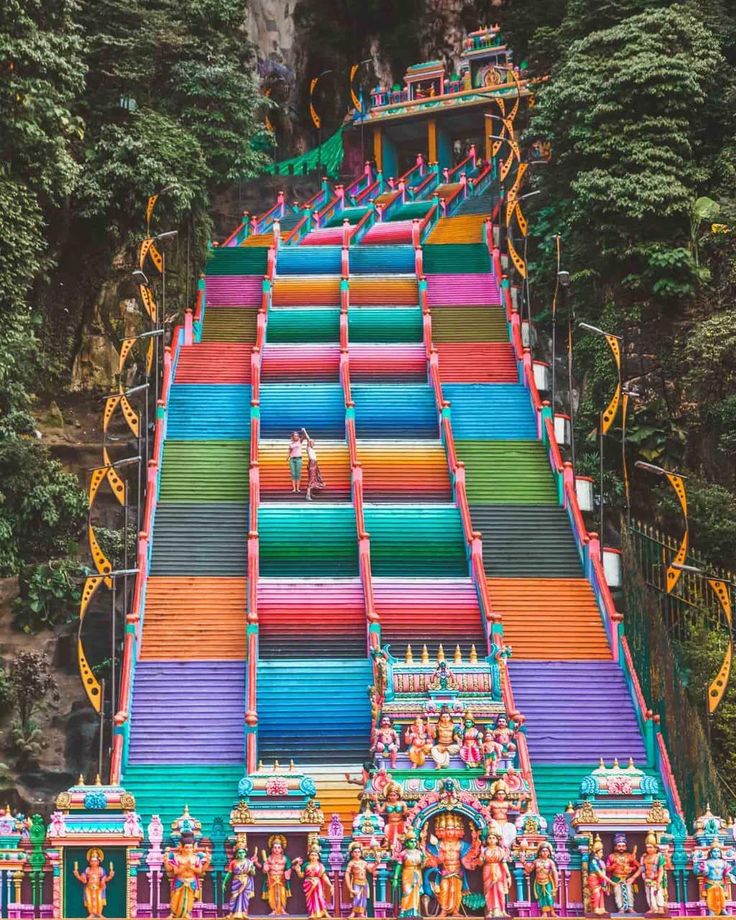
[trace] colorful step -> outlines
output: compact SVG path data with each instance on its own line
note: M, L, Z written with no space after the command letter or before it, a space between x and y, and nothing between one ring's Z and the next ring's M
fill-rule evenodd
M360 384L351 386L355 409L356 431L358 438L422 438L437 439L439 425L433 391L428 384Z
M565 508L551 505L470 505L473 526L483 534L483 560L486 575L499 578L579 578L582 574L582 566Z
M320 245L316 246L303 243L299 246L280 247L276 252L276 276L293 275L318 275L322 274L333 275L340 275L342 263L341 245Z
M401 219L403 220L377 222L369 229L361 241L361 245L407 244L411 242L413 230L413 220Z
M167 416L167 438L174 440L223 440L248 438L250 431L250 413L251 387L246 385L174 384L170 392Z
M453 500L445 447L439 442L411 441L365 441L358 441L357 451L363 472L363 491L365 502L415 501L419 502L434 501L449 503Z
M301 494L295 496L291 491L290 470L287 461L287 447L286 440L269 440L261 439L259 446L260 488L261 499L268 501L278 500L303 501L308 481L308 465L305 450L302 463ZM351 487L349 450L345 441L334 441L318 440L316 446L320 470L326 487L314 494L314 500L334 502L339 501L350 501Z
M142 644L140 660L244 660L246 656L246 578L212 578L183 575L179 577L152 577L147 582Z
M474 215L464 214L440 219L431 232L427 240L427 245L450 244L479 244L485 242L485 217L481 215Z
M349 289L350 306L364 306L390 304L400 306L416 306L419 301L418 284L415 276L377 275L363 275L357 276L351 275Z
M633 704L623 672L616 662L538 661L523 662L510 660L509 668L516 705L526 718L526 732L532 764L553 763L596 763L601 757L609 764L616 757L625 765L632 756L636 765L647 764L647 756Z
M260 572L263 577L345 577L358 575L358 553L355 515L352 505L313 503L305 503L297 505L286 503L262 503L259 510Z
M501 301L498 285L493 275L481 272L471 273L447 273L431 274L425 269L428 285L428 295L427 300L429 307L458 305L459 306L499 306Z
M147 826L154 814L159 816L165 828L171 827L171 823L181 816L184 805L188 805L190 813L201 821L204 833L210 836L214 835L213 823L219 819L227 828L231 809L238 798L238 783L244 774L244 764L208 764L196 763L191 760L180 763L131 764L124 770L123 783L126 790L135 796L137 813L141 816L143 827Z
M556 488L543 445L536 441L519 441L457 440L455 444L458 457L466 464L466 491L470 504L505 504L556 505L558 500Z
M270 344L275 343L339 343L340 335L340 308L271 308L268 313L268 319L266 333L266 342Z
M263 384L260 390L260 406L261 434L263 438L289 437L292 431L306 428L310 436L315 438L342 439L345 435L345 407L343 390L339 383L316 383L312 384Z
M367 625L363 589L360 579L260 578L258 585L259 640L259 659L321 657L328 651L341 658L365 658L367 651Z
M244 502L215 502L205 503L177 502L158 504L154 520L151 568L151 575L172 576L188 575L212 577L246 577L247 571L248 504Z
M476 590L470 578L396 578L374 577L373 584L376 607L380 614L382 643L390 643L393 656L401 659L410 643L416 660L420 658L422 645L427 645L431 657L436 655L439 644L443 645L446 654L450 659L456 646L460 646L463 656L467 660L471 645L475 643L477 655L481 658L487 653L487 642Z
M349 352L350 362L350 378L352 382L378 381L393 382L401 381L408 382L427 381L427 361L424 346L420 344L350 344Z
M207 275L205 281L205 293L207 306L218 307L240 307L259 308L262 302L263 281L261 275Z
M370 709L366 688L372 683L372 667L370 661L336 657L260 660L258 667L258 696L259 700L258 755L266 767L275 760L287 765L293 758L297 767L325 761L325 751L330 751L330 763L354 764L363 762L368 754L370 731Z
M423 248L423 260L424 270L427 275L458 274L462 275L483 273L489 278L491 270L491 259L486 243L446 243L441 245L425 244Z
M584 578L489 578L487 584L492 610L502 617L505 640L512 646L514 660L543 660L592 659L610 660L611 652L599 609L590 583Z
M201 344L223 342L255 344L257 333L257 323L258 307L218 307L208 304L205 309L202 326Z
M364 511L366 528L370 535L371 565L374 576L438 577L467 575L468 567L463 530L459 512L456 506L407 504L376 505L366 504Z
M246 249L239 247L218 247L209 249L205 266L205 271L207 278L214 276L263 276L266 272L268 253L268 246L252 247ZM253 243L253 237L250 238Z
M248 441L206 441L202 440L176 441L168 439L164 444L163 463L160 482L159 501L164 503L175 502L198 502L237 501L247 503L249 495L249 477L248 473L250 445Z
M340 306L340 277L315 275L315 276L276 277L273 282L272 295L272 303L274 307L295 306Z
M348 319L349 341L351 346L357 343L421 343L423 339L422 313L420 307L404 308L396 306L384 307L370 307L357 308L353 305L349 309Z
M512 346L508 343L437 343L436 348L439 358L440 376L442 383L515 383L518 379L517 365Z
M535 440L537 436L536 422L530 406L528 392L521 384L458 384L448 383L443 385L443 395L451 404L453 433L456 440Z
M252 345L239 343L202 343L181 348L176 368L175 382L182 384L250 384Z
M438 346L445 343L468 342L491 342L508 343L508 330L505 315L500 308L486 307L455 306L451 307L434 307L431 311L432 333L433 342Z
M340 344L292 344L267 342L262 355L261 376L262 382L303 381L326 382L339 382Z
M395 245L391 246L381 246L377 245L367 247L355 246L351 247L349 257L349 264L351 276L351 283L356 280L355 275L364 274L375 274L386 275L390 273L403 273L410 274L415 272L415 252L412 246Z
M242 764L244 756L245 661L145 661L137 663L132 705L129 762L133 764L168 764L185 763L190 760L199 764ZM165 718L161 717L162 703L165 708Z

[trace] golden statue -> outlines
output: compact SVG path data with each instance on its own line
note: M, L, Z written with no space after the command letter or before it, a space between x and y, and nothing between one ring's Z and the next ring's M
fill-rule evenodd
M101 918L106 904L106 883L115 877L115 872L111 861L109 865L109 871L105 870L102 864L104 857L103 851L95 846L87 851L86 857L88 862L86 869L80 873L78 861L74 863L73 873L76 879L83 884L84 888L83 902L89 918Z

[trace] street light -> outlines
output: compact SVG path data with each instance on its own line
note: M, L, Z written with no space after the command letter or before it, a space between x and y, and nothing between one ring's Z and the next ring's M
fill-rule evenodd
M617 370L617 388L607 408L600 413L599 422L599 473L600 499L599 518L600 536L603 547L605 539L603 531L604 521L604 436L612 425L616 415L621 396L622 379L621 358L621 349L622 337L616 334L607 332L596 326L583 322L578 322L578 327L594 334L605 338L613 355Z
M575 446L574 419L575 413L573 399L573 362L572 341L573 315L571 311L568 315L567 353L568 386L569 398L571 460L574 468L576 459ZM561 296L563 312L567 310L568 300L568 293L571 283L571 277L569 271L558 269L557 279ZM556 299L555 297L553 313L553 355L552 408L554 415L555 409L555 366L556 344Z

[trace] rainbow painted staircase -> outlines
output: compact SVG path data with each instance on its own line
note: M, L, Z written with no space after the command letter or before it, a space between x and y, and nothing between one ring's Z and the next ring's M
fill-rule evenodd
M548 411L539 400L506 281L499 287L500 259L487 223L493 200L479 193L462 200L450 216L423 225L429 236L420 250L402 234L341 245L304 240L270 249L231 237L228 246L213 251L198 314L177 331L164 389L168 402L157 427L158 480L152 468L146 519L152 549L142 548L139 588L143 618L129 627L120 724L113 765L147 817L155 811L166 824L180 813L184 801L203 822L228 815L244 771L291 760L315 778L322 810L349 822L358 807L358 788L347 780L369 755L371 718L367 689L373 680L370 649L383 645L402 660L407 646L486 656L491 638L514 649L508 668L502 668L504 706L526 717L519 753L523 769L532 770L532 804L549 820L579 794L580 779L598 765L599 758L629 760L660 778L674 810L679 803L663 745L646 713L602 573L596 541L587 532L575 500L571 469L561 461ZM285 454L289 433L304 426L316 440L327 488L310 503L291 493ZM439 189L458 203L458 188Z

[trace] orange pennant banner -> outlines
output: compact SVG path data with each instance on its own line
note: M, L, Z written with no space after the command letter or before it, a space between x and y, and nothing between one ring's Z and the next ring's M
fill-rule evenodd
M360 99L355 92L353 84L354 79L361 65L359 63L351 66L349 81L350 85L350 93L353 106L356 110L360 111L361 107L361 103Z
M130 338L127 338L122 341L119 357L119 373L121 373L128 356L136 341L135 336Z
M120 394L106 398L105 403L103 417L103 433L106 433L108 429L110 420L121 399Z
M146 219L147 227L150 227L150 224L153 211L159 196L157 193L156 195L150 196L148 199L146 210Z
M107 472L107 468L103 466L92 470L88 492L88 507L92 507L97 493L101 484L104 480Z
M507 237L507 245L509 254L515 267L522 278L526 279L527 273L526 265L522 257L518 253L513 244L511 239Z
M139 287L139 293L145 309L151 321L155 323L157 320L157 306L151 290L147 285L141 284Z
M310 80L309 99L310 97L309 106L310 114L315 127L319 129L321 125L321 120L313 104L313 94L319 78L317 77Z
M109 455L106 447L103 445L103 459L106 465L106 471L109 484L115 497L121 505L125 506L126 500L126 487L125 483L110 463Z
M140 427L138 414L134 410L125 396L121 396L120 399L122 411L131 433L136 437L138 437L140 432Z

